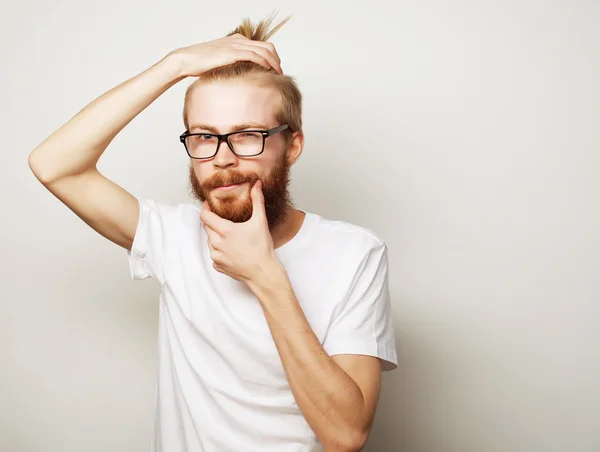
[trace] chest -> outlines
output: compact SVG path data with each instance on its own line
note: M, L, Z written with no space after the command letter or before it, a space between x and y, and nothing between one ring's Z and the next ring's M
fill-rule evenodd
M210 368L211 376L217 376L224 383L244 387L253 392L257 390L281 395L289 393L289 386L277 348L260 302L246 285L214 270L209 253L200 246L196 253L187 252L171 260L163 289L168 295L163 297L167 310L178 313L185 328L194 332L185 336L194 338L183 343L182 347L192 347L195 356L199 356ZM288 262L282 261L297 299L312 329L321 343L327 332L347 292L348 286L346 279L334 262L305 256Z

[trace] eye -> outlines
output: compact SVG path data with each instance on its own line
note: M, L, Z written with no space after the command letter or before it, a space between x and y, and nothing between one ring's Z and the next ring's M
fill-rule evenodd
M190 135L187 139L192 140L195 142L211 142L215 140L216 138L210 134L193 134L195 135Z
M254 139L262 138L262 135L258 132L252 132L248 131L250 132L245 132L237 134L236 135L237 137L242 138L249 139L247 138Z

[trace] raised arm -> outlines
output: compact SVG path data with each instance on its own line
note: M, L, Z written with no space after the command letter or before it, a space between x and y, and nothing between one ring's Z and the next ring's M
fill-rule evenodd
M36 147L29 156L29 166L39 181L54 195L97 232L117 244L127 249L131 249L139 217L139 205L134 196L101 174L97 168L97 162L114 137L130 122L164 92L179 81L189 76L198 76L210 69L243 60L250 61L281 72L278 55L265 43L251 41L240 35L235 35L175 50L143 72L108 91L85 107L70 120Z

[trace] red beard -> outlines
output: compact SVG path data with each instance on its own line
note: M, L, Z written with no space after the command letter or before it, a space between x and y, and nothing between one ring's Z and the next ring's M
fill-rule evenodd
M225 170L215 173L212 177L200 184L197 179L193 170L193 166L190 164L189 176L190 194L201 202L208 201L211 210L222 218L238 223L248 221L252 215L252 203L249 191L259 178L256 173L243 173L237 170ZM285 220L292 202L289 192L290 168L284 152L282 158L275 165L268 175L262 179L266 215L270 229L280 224ZM218 186L248 183L248 193L244 196L240 196L238 192L230 194L222 193L216 195L212 193Z

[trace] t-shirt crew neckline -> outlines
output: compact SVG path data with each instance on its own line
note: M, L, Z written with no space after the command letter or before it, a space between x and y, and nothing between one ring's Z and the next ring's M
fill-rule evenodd
M305 215L302 223L297 233L288 241L279 247L275 248L275 252L279 258L286 257L291 252L306 242L310 235L312 227L319 217L315 214L301 210Z

